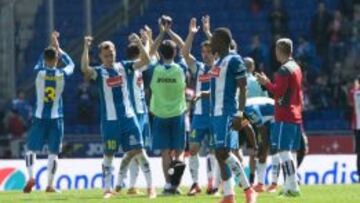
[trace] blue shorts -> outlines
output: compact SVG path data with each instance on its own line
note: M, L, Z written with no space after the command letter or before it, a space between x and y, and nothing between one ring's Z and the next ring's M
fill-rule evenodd
M152 148L154 150L158 149L161 150L167 149L178 150L184 150L185 148L185 143L186 139L184 114L182 114L182 115L170 118L160 118L156 116L155 115L153 119L152 132L153 139Z
M120 145L125 153L126 152L135 149L139 149L143 148L143 141L141 133L139 124L135 116L130 118L122 118L118 120L112 121L101 121L101 131L105 153L113 153L117 152Z
M228 149L238 149L239 147L239 137L238 132L234 130L231 126L232 126L232 122L233 116L228 115L224 115L222 116L216 116L212 117L212 128L214 140L214 145L215 149L225 148Z
M189 142L201 145L204 140L207 140L209 144L209 147L212 148L214 147L214 137L212 136L211 129L209 128L205 128L201 129L193 129L192 132L189 137Z
M27 138L27 149L33 151L41 151L46 143L48 146L49 152L53 154L57 154L61 152L62 141L64 134L64 124L62 118L54 119L45 119L33 118L32 125L29 131Z
M271 149L275 151L284 151L282 150L291 151L295 151L299 149L300 147L300 141L302 132L301 129L301 125L299 124L290 123L286 122L280 122L276 121L273 126L272 128L270 137L271 141Z
M273 121L274 117L274 106L270 104L264 104L260 105L256 104L258 105L252 105L246 106L244 112L248 119L251 123L253 125L260 126L258 125L263 125L268 122L271 121Z
M142 135L142 138L144 142L144 146L146 147L150 147L151 145L151 136L149 120L147 112L143 114L137 114L137 117L139 124Z

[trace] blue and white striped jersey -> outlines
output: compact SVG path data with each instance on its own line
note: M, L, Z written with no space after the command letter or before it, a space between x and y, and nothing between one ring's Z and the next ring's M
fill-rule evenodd
M145 97L144 84L142 72L142 70L135 70L129 69L128 72L128 82L130 95L130 99L133 106L136 114L143 114L148 112L147 109ZM128 64L134 62L126 61L124 63Z
M195 85L195 89L196 95L200 93L202 91L209 91L210 89L210 84L211 76L209 72L211 68L203 63L204 62L197 61L196 64L195 81L196 79ZM202 115L209 116L210 112L210 98L200 98L195 104L194 109L193 111L194 115Z
M34 71L36 74L35 84L36 90L36 102L34 110L34 117L41 119L54 119L63 117L63 109L62 94L64 89L66 77L72 75L74 70L74 64L72 60L68 55L68 54L61 50L60 53L60 58L65 65L65 68L50 67L46 67L44 62L43 53L40 57L37 64L34 69Z
M246 68L243 61L241 56L235 53L230 53L225 56L218 59L215 63L210 72L212 77L211 82L211 112L213 116L231 115L235 114L237 110L237 100L236 95L237 87L237 80L246 77Z
M247 99L246 106L244 112L252 124L258 125L262 125L269 121L271 122L274 121L274 104L275 104L274 100L268 97L254 97Z
M117 120L128 117L127 118L135 116L134 109L130 99L129 84L129 75L134 71L132 67L134 62L126 61L121 61L123 62L114 63L113 67L109 68L106 68L102 65L98 66L94 68L95 72L92 79L95 80L100 92L100 101L101 119L104 123L104 121L110 121Z

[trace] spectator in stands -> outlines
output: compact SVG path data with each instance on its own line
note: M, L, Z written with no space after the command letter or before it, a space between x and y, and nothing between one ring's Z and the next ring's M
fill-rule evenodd
M333 69L331 76L331 81L330 79L329 84L331 92L331 98L334 98L330 101L332 102L332 106L340 110L346 110L347 104L347 92L346 83L344 79L343 80L343 75L342 71L343 65L341 62L336 62Z
M333 20L331 22L327 31L329 48L329 59L330 59L329 63L332 64L336 61L343 61L345 57L346 53L345 54L346 49L345 47L347 40L349 36L349 25L348 21L344 18L339 10L338 9L335 13Z
M328 11L326 9L325 3L323 2L319 2L318 6L318 10L311 22L311 28L312 40L315 42L318 55L324 58L326 56L328 45L328 41L326 37L324 35L327 31L330 24L332 18Z
M16 109L12 109L6 116L4 121L5 125L5 129L6 128L9 135L10 141L10 145L11 153L13 158L20 158L21 147L23 144L26 131L26 124L24 120L17 110Z
M328 84L328 76L325 74L319 74L319 75L316 79L315 83L310 90L311 92L311 100L315 108L320 110L325 109L327 109L330 105L329 103L332 99L330 95L330 88Z
M274 35L272 38L272 39L269 52L270 54L270 66L271 70L269 74L271 73L271 74L277 71L278 67L280 67L281 64L277 61L276 56L275 49L276 45L276 41L282 37L281 35ZM270 76L271 78L271 75Z
M296 50L295 49L295 54L294 56L296 60L302 68L307 70L310 74L310 75L314 75L318 74L320 70L319 63L317 60L317 57L315 48L311 42L309 42L306 36L300 36L298 40L298 46Z
M32 110L31 106L27 100L25 98L25 93L23 90L19 90L17 93L17 98L13 99L11 104L11 108L17 111L18 113L22 118L25 122L26 126L30 126L29 125L31 121L32 114Z
M252 13L256 14L260 12L263 6L264 2L264 0L251 0L250 3L250 8L252 12Z
M265 46L261 43L260 38L261 37L257 34L252 37L252 43L249 48L248 51L247 55L252 58L255 62L255 69L258 71L267 72L269 72L264 70L266 61L266 51Z
M96 97L95 91L93 89L90 82L86 80L84 80L79 86L77 90L77 102L78 100L77 109L77 118L78 124L90 127L93 123L94 125L95 117Z
M360 181L360 108L360 74L354 81L354 85L349 89L348 98L349 104L352 108L352 129L354 130L355 140L355 152L357 156L357 168L359 179L359 183Z
M288 33L288 17L287 12L283 9L281 4L281 0L273 0L273 7L269 14L268 19L270 23L270 26L273 37L275 35L279 35L286 36Z
M354 2L355 4L354 0L341 0L339 3L339 9L345 18L347 18L347 20L351 21L353 20Z

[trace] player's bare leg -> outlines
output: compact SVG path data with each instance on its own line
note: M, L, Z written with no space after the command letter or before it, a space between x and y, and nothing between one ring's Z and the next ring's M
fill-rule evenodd
M200 162L199 161L199 157L198 153L200 149L200 144L198 143L192 143L190 144L190 148L189 167L190 171L193 182L193 183L187 195L189 196L193 196L199 193L201 193L201 190L198 183L199 169Z
M35 185L35 181L33 171L33 167L36 160L36 155L35 153L31 151L27 151L25 155L25 158L27 170L28 171L29 179L26 184L26 185L23 190L24 193L29 193L31 192L34 185Z

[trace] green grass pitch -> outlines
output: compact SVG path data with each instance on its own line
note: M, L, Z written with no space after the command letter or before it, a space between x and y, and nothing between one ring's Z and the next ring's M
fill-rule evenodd
M70 191L64 191L59 194L47 194L43 192L34 192L30 194L24 194L18 191L6 192L0 192L0 202L3 203L32 202L71 202L76 203L99 202L135 203L219 203L220 197L209 196L202 194L195 197L188 197L184 195L180 196L174 196L170 197L158 196L158 198L150 200L144 196L130 196L126 195L124 190L120 195L116 196L111 199L102 199L102 190L72 190ZM312 186L301 186L302 193L302 197L290 198L279 197L277 194L261 193L258 199L258 203L360 203L360 184L355 185L338 185L326 186L322 185ZM239 188L237 191L237 202L239 203L244 202L242 193ZM185 188L183 192L187 191Z

